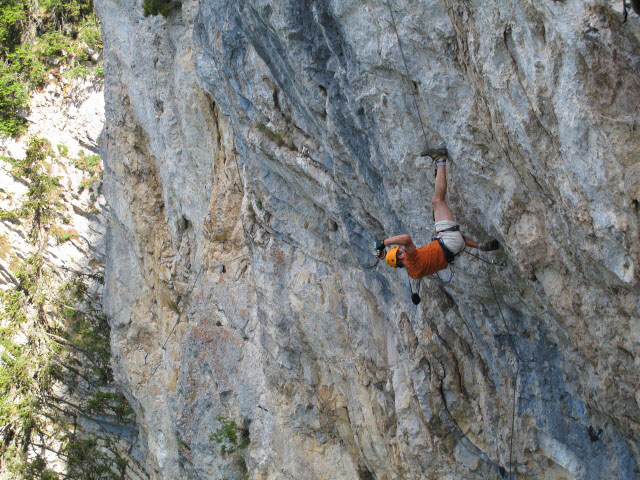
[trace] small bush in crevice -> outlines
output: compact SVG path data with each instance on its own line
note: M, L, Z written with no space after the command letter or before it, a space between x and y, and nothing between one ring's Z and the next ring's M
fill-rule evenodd
M235 453L238 449L243 450L247 448L250 444L249 431L248 429L239 427L235 421L219 415L216 419L220 424L220 427L214 432L209 435L209 440L220 445L220 451L223 456Z
M74 239L78 237L78 233L74 228L66 229L62 228L56 225L50 228L50 233L52 233L58 245L59 245L68 241Z
M68 157L69 153L69 147L63 144L58 144L57 147L58 152L61 157Z
M281 133L272 130L264 124L259 121L256 125L258 129L262 132L271 140L276 143L279 147L285 146L291 150L297 150L295 143L290 139L286 140Z
M181 2L174 2L167 0L144 0L143 7L144 16L160 15L160 14L166 17L170 14L173 9L181 5Z
M79 151L78 158L72 160L73 165L77 168L81 170L85 171L93 175L96 175L102 173L101 158L99 155L87 154L83 151Z

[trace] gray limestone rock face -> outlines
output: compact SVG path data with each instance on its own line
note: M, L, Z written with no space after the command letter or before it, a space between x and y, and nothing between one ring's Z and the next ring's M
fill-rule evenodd
M548 479L640 478L640 293L638 228L640 193L640 19L632 15L624 25L619 1L481 1L237 0L185 0L167 16L143 16L141 0L97 0L105 45L106 123L103 139L105 167L104 192L110 206L104 300L111 323L114 373L136 411L150 476L159 479L496 479L508 477ZM447 202L466 235L482 241L497 237L503 248L491 253L469 251L504 268L465 254L456 259L450 284L431 277L415 283L423 302L412 305L407 274L376 262L372 254L374 240L405 232L424 245L432 236L433 164L423 150L443 146L449 149ZM406 71L395 28L407 63Z

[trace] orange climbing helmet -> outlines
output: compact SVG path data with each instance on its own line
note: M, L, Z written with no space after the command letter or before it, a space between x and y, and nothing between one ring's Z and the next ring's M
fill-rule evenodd
M387 252L385 260L388 265L393 268L397 268L397 255L399 248L400 247L396 247L392 248Z

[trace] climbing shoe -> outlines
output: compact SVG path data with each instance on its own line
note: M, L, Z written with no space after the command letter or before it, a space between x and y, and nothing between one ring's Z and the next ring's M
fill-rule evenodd
M436 168L434 170L434 176L438 175L437 174L437 165L446 165L446 161L448 157L448 151L446 147L441 148L429 149L424 150L420 155L422 157L430 157L434 162L436 164Z
M438 158L439 157L448 157L448 150L445 148L438 148L434 149L427 149L423 151L419 156L426 157L426 156L430 157L434 160Z
M487 242L483 242L478 245L478 249L482 251L492 251L496 250L500 248L500 246L499 242L495 239L494 239Z

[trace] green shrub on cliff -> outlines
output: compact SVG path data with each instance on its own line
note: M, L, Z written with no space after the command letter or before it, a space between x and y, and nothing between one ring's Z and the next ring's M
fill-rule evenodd
M48 18L49 23L56 27L61 29L79 22L93 13L93 4L92 0L40 0L37 2Z
M78 424L79 417L86 423L96 416L110 415L123 425L132 422L133 411L123 395L114 391L113 376L110 368L109 341L110 332L106 317L95 308L95 300L82 278L78 277L56 288L51 284L55 272L43 261L43 252L38 252L24 260L15 273L19 283L15 289L0 292L0 423L0 478L15 479L40 479L81 478L86 480L125 477L120 475L126 468L126 460L108 455L97 437L83 430ZM66 472L60 472L60 463L64 463Z
M91 0L0 0L0 136L18 136L26 130L27 124L23 117L29 101L29 92L44 85L50 75L59 76L62 67L68 68L71 77L95 73L100 67L95 56L103 47L97 20L93 14Z
M87 154L81 150L78 154L78 158L73 159L72 162L75 167L79 169L89 173L92 175L99 175L102 171L101 162L101 158L99 155L91 154Z
M30 4L29 0L0 0L0 55L5 55L14 48L20 44L22 35L28 24L28 16Z
M53 155L53 150L48 140L37 137L31 137L27 144L28 148L24 159L12 161L13 167L12 174L25 180L28 184L28 191L21 207L18 211L18 216L32 219L32 227L31 236L36 241L40 236L41 228L46 228L51 224L55 212L59 207L60 185L57 177L52 176L50 172L51 167L46 160Z
M6 73L0 65L0 133L4 136L17 136L26 130L27 126L26 120L18 115L18 112L28 104L29 97L27 88L16 76Z
M246 449L250 443L249 433L248 429L239 427L235 421L219 415L216 419L220 424L220 427L214 432L209 435L209 440L220 445L220 451L222 455L233 454L239 449Z
M159 15L168 16L174 8L179 6L182 4L179 2L174 2L167 0L144 0L143 7L144 16Z

